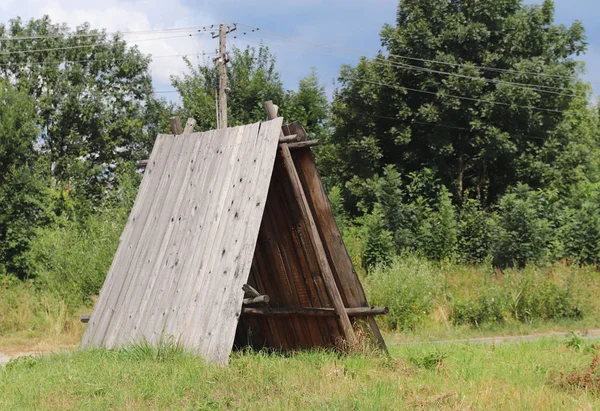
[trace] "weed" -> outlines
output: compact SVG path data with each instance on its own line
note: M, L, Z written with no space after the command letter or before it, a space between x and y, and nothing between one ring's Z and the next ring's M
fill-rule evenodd
M555 384L562 388L570 390L575 389L582 389L589 392L600 393L600 357L596 354L593 358L590 365L585 369L572 371L571 373L565 374L561 372L558 377L554 377Z
M20 369L20 370L33 368L38 362L38 359L32 356L20 356L22 357L17 357L10 360L6 365L6 370L15 370Z
M171 337L163 338L156 344L152 344L145 339L137 343L125 346L120 349L120 352L126 356L137 361L148 360L163 362L179 358L185 355L183 344L178 340Z
M416 350L409 352L408 358L411 363L416 366L428 370L435 370L439 371L442 366L444 359L447 358L447 353L440 350L436 347L432 348L423 350Z
M585 342L583 338L577 333L573 331L570 331L570 336L565 343L566 347L575 349L578 351L582 351L585 345Z

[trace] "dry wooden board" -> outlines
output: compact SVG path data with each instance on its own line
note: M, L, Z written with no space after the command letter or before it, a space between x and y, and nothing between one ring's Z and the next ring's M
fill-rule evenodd
M278 118L267 122L203 133L158 136L129 219L120 240L119 246L82 341L82 347L116 347L145 340L156 344L162 339L173 338L210 361L227 363L241 309L244 294L242 287L248 279L274 164L283 119Z

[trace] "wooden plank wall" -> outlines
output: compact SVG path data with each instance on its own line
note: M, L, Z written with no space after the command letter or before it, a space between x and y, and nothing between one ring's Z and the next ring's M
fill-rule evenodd
M209 360L226 363L232 346L243 297L242 285L248 280L261 221L267 198L282 122L279 118L267 122L201 133L178 135L160 135L155 144L134 205L106 280L82 341L82 347L114 347L143 340L156 343L162 339L173 337Z
M270 295L270 307L322 307L331 308L332 304L323 282L323 275L319 267L314 247L310 239L308 229L290 186L289 175L279 154L276 160L260 232L249 281L260 293ZM321 182L311 150L309 147L292 151L295 166L303 186L338 288L346 307L367 307L368 303L358 276L353 267L332 212L330 204ZM344 334L336 317L295 316L271 318L264 316L243 315L237 330L235 344L239 346L263 347L287 350L301 348L337 346ZM386 351L386 346L373 316L365 318L382 350ZM304 134L300 125L293 123L291 129L284 127L288 134Z

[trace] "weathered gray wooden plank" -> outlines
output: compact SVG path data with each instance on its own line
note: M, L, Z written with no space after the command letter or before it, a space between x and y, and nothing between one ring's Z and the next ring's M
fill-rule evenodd
M242 286L247 281L266 199L282 122L278 119L270 122L204 133L159 137L150 159L136 203L108 278L119 279L105 284L87 331L82 345L114 347L144 338L153 343L166 336L180 337L186 348L195 349L213 361L226 362L232 345L243 298ZM211 306L213 310L204 320L194 316Z
M203 212L198 212L198 206L202 207L203 198L202 183L211 173L215 163L216 156L210 156L206 155L214 148L214 138L222 139L218 133L213 132L200 135L194 135L198 144L205 146L202 150L197 149L190 160L191 174L189 182L180 210L176 213L177 235L173 236L167 252L168 273L164 276L169 279L159 290L152 309L151 317L145 327L153 333L152 339L159 339L158 330L164 331L165 335L173 335L177 333L177 328L173 326L181 295L185 289L185 284L191 275L183 275L194 268L192 261L196 245L196 240L201 227Z
M168 318L166 321L165 332L179 337L185 325L186 315L195 303L192 296L194 286L204 265L205 248L198 245L206 243L207 229L209 221L213 219L213 210L207 200L220 182L215 176L215 171L222 162L222 156L217 154L222 144L224 130L219 130L218 134L209 142L206 150L198 156L201 166L199 178L195 185L191 189L193 196L190 205L193 217L188 226L192 236L188 253L189 263L181 271L188 273L177 283L171 309L167 314ZM229 129L226 133L238 133L233 129Z
M195 135L184 135L182 143L183 149L177 171L173 181L177 183L169 187L168 201L161 217L162 224L166 224L167 229L161 239L160 246L156 253L157 257L153 264L148 267L149 280L145 290L139 301L132 299L129 311L131 317L125 319L124 330L133 327L134 333L133 338L138 339L142 337L151 342L157 342L161 335L150 325L157 311L165 303L161 298L167 285L173 279L169 267L168 253L172 239L179 247L179 240L183 233L179 231L181 227L178 216L181 212L182 204L186 195L189 191L189 182L194 172L193 161L201 143L199 137ZM136 312L145 314L139 317L136 322Z
M116 254L100 294L105 298L99 298L90 320L90 324L83 335L82 346L99 346L107 327L114 312L114 306L126 281L131 280L127 274L127 269L131 263L134 250L131 239L139 236L138 231L145 225L147 204L144 199L149 196L153 196L157 189L153 182L153 178L160 178L165 169L166 161L172 147L167 140L170 136L161 135L157 137L154 148L150 157L147 171L143 178L125 228L121 236Z
M162 175L160 181L154 182L159 186L154 198L148 200L152 203L149 209L148 218L137 242L137 249L134 255L134 265L130 268L129 275L131 279L122 293L122 297L115 305L117 311L113 317L111 326L105 335L103 344L109 347L115 347L119 345L132 342L137 336L137 328L130 325L135 322L135 315L143 302L152 280L150 275L157 260L161 258L159 251L170 227L169 219L173 198L180 188L179 184L184 166L185 151L189 148L183 135L171 136L171 142L174 146L167 161L167 173ZM128 330L126 335L122 330Z
M255 138L254 145L258 160L254 169L247 170L244 176L245 186L241 192L235 192L234 198L237 204L241 205L238 211L240 216L232 222L232 236L228 246L235 250L235 259L226 261L231 267L222 290L227 297L220 300L218 309L221 314L219 319L210 316L207 329L213 331L214 338L210 339L208 347L208 352L215 356L218 362L227 362L241 310L244 291L242 287L247 281L260 225L266 202L266 194L273 168L276 153L269 141L270 136L277 135L281 128L282 118L278 120L262 124L260 131Z
M208 258L206 266L206 272L201 283L196 285L195 289L198 300L196 305L192 308L195 313L206 311L215 312L214 316L202 316L199 321L191 322L192 315L186 328L189 332L186 336L197 343L197 348L202 355L212 355L208 352L210 341L214 336L214 331L207 326L211 318L219 317L219 303L228 297L227 290L227 276L235 274L232 266L237 255L237 249L242 240L237 237L236 226L244 217L243 209L237 211L241 205L249 206L249 201L243 201L238 196L248 184L248 178L244 175L257 166L249 162L256 158L257 154L252 144L253 140L258 133L260 125L258 123L247 126L236 135L236 139L231 148L233 154L228 163L223 164L227 170L222 170L224 187L220 194L216 204L222 204L208 234L208 238L213 240L208 249ZM219 294L223 298L216 299L206 292Z

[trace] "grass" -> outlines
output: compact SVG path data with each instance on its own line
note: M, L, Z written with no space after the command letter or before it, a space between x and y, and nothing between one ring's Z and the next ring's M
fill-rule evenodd
M0 278L0 352L11 354L26 351L46 352L64 348L73 348L78 345L85 326L79 322L79 314L91 311L89 307L70 308L63 300L50 293L36 289L31 282L16 282L9 284L6 279Z
M272 353L247 351L233 354L229 367L209 365L185 353L181 347L171 344L155 347L145 344L130 346L118 351L101 350L75 351L86 325L79 324L79 314L92 311L91 306L71 307L58 296L32 284L0 279L0 351L9 354L26 351L62 351L58 353L17 359L0 369L0 409L228 409L403 409L407 408L474 409L600 409L600 361L597 347L579 336L546 338L538 341L495 345L461 343L435 344L414 342L505 335L517 335L600 328L600 282L594 269L557 265L541 268L530 267L522 272L505 271L503 278L493 278L490 268L428 263L414 256L397 262L388 271L363 278L370 297L383 290L378 297L390 300L390 314L396 316L395 322L380 317L390 349L390 358L368 355L343 356L327 351L303 352L285 356ZM582 307L583 318L512 318L514 311L554 305L554 293L546 301L530 299L527 306L510 305L522 295L535 296L540 283L558 286L539 289L552 291L573 290L561 302ZM452 320L454 304L458 301L468 302L465 306L480 310L481 295L504 298L502 321L460 324Z
M568 383L587 381L596 350L588 340L584 342L588 349L570 346L567 340L553 338L535 342L499 345L455 344L437 345L429 344L392 346L390 358L358 355L342 356L326 351L303 352L285 356L260 352L242 352L233 354L229 367L208 365L174 345L154 348L146 345L133 346L119 351L97 350L71 352L16 360L0 371L0 409L257 409L353 409L368 410L417 408L468 409L599 409L600 395L588 386Z
M406 255L395 258L389 266L379 267L368 274L362 272L362 278L371 304L388 306L391 313L380 320L383 328L390 332L402 331L401 335L409 340L463 338L488 335L517 334L600 327L600 300L596 297L600 292L600 275L594 267L577 267L558 263L549 266L537 267L531 266L521 270L507 270L497 273L488 265L477 266L430 262L414 255Z

